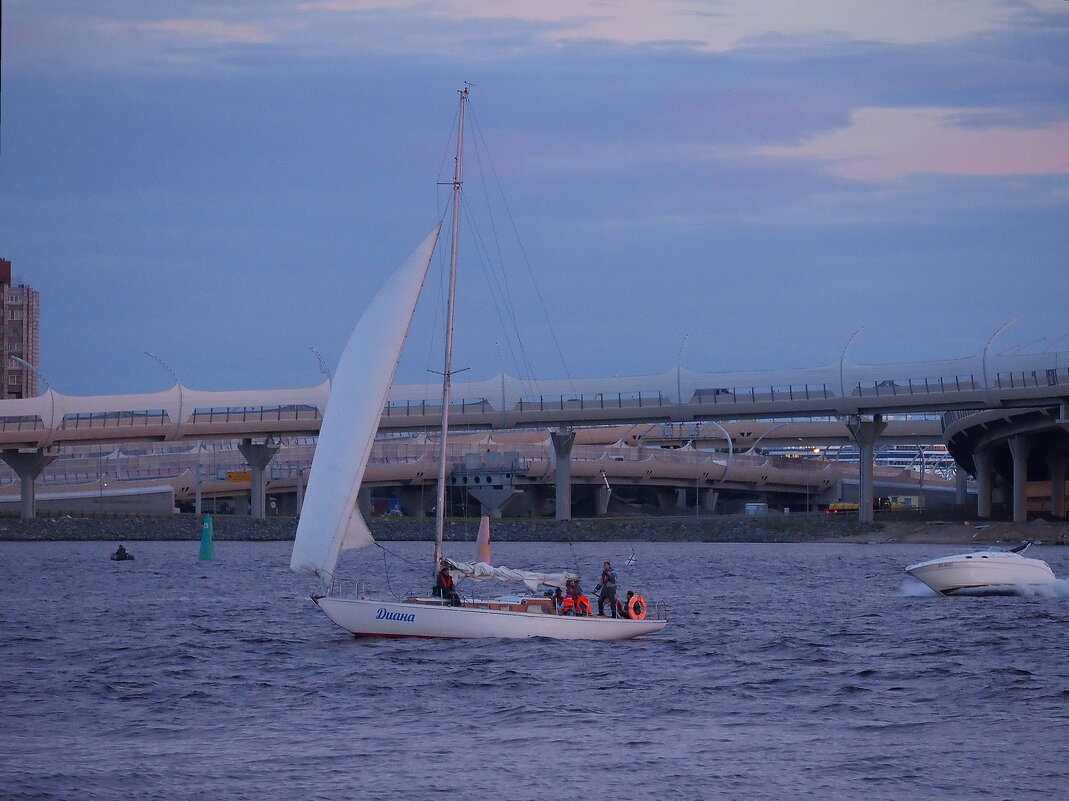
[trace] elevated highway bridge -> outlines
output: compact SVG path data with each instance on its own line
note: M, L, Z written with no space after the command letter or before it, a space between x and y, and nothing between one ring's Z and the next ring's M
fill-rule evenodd
M861 517L871 517L872 454L876 441L894 437L904 442L931 442L937 424L925 417L953 412L959 420L980 413L1030 412L1050 423L1049 431L1061 431L1069 409L1069 367L1066 353L989 357L986 352L981 357L937 362L850 366L843 362L821 368L772 372L712 373L678 369L655 375L573 380L523 380L503 375L483 381L453 384L458 397L450 409L451 428L470 431L551 430L558 517L569 515L571 450L577 428L644 423L649 443L678 444L690 426L702 426L688 441L742 455L747 445L765 436L765 446L817 436L816 430L796 426L826 426L819 436L854 441L861 452ZM329 383L307 388L234 391L201 391L177 384L168 391L142 394L84 397L57 394L52 388L37 398L0 401L0 446L3 458L20 477L23 516L33 516L33 482L61 446L96 443L237 440L261 487L253 487L254 513L262 515L263 473L283 437L315 436L329 397ZM383 411L380 434L435 430L442 414L435 387L412 385L395 387ZM734 439L723 422L771 421L776 430L737 427ZM969 464L968 438L962 438L955 454L960 464ZM1042 425L1013 435L1041 438L1048 429ZM1010 480L1027 483L1029 473L1018 466ZM1059 503L1052 483L1051 508L1064 510L1064 491ZM985 474L993 489L1000 473L994 469Z

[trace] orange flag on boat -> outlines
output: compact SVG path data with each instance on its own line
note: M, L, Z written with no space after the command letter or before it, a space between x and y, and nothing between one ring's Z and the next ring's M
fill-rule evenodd
M481 519L477 540L475 562L483 562L487 564L491 564L490 529L490 516L484 514Z

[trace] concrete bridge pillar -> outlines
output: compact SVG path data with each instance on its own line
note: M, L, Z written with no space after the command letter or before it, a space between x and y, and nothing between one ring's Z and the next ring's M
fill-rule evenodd
M268 440L262 443L254 443L251 438L242 439L238 449L250 467L252 477L251 500L251 516L255 519L266 519L265 491L265 471L268 464L280 448L280 444L274 440Z
M968 493L968 474L958 465L955 470L955 505L957 509L962 511L967 507Z
M551 441L553 446L556 464L555 477L556 501L556 520L571 520L571 506L572 502L570 456L575 439L575 432L567 428L563 428L551 433Z
M677 509L684 510L687 508L687 488L675 488L676 500L675 504Z
M400 487L395 492L409 515L418 519L426 518L430 508L434 504L436 496L433 490L429 491L419 486L413 487Z
M848 417L847 426L860 451L859 470L859 522L870 523L874 521L874 511L873 502L874 498L873 483L874 445L887 425L880 414L875 414L871 421L863 420L859 414Z
M517 516L534 517L542 517L548 500L548 492L540 485L533 484L525 487L521 496L513 502L513 514Z
M1013 482L1012 486L1013 510L1013 522L1027 522L1027 516L1026 502L1027 498L1028 458L1031 448L1031 441L1023 435L1017 435L1009 438L1009 446L1013 461Z
M714 513L716 509L719 495L719 491L711 488L703 488L699 490L698 505L703 512Z
M293 517L298 516L297 496L287 491L275 492L273 496L277 499L276 515L283 517Z
M1050 477L1051 515L1057 519L1064 519L1066 507L1065 501L1066 495L1065 489L1066 473L1066 455L1062 453L1051 453L1048 458L1048 466Z
M47 465L57 458L58 453L44 449L39 448L32 450L4 450L0 453L0 457L18 476L20 483L20 518L25 519L34 519L36 511L35 500L35 480Z
M994 484L993 455L986 449L978 449L973 456L975 465L977 486L977 516L981 519L990 519L992 515L992 504Z
M675 488L657 487L655 490L655 495L659 509L663 511L673 510L677 508L678 504L678 494Z
M372 498L371 489L362 485L358 491L357 500L357 507L362 517L366 520L371 517L372 509Z
M595 517L602 517L607 516L611 495L611 489L603 485L594 487Z

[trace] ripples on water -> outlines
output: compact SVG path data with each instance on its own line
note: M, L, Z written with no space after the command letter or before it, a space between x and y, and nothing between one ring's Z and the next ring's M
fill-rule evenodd
M671 601L674 610L667 631L646 639L619 643L357 640L333 625L306 597L313 585L288 570L289 543L218 543L215 563L197 562L198 543L134 543L135 562L109 562L114 543L0 543L0 797L7 799L425 799L442 792L459 799L857 799L1063 798L1069 781L1063 750L1069 734L1069 600L1062 597L924 598L903 582L903 566L954 549L943 546L638 544L636 567L622 572L621 586ZM623 565L631 544L540 545L504 543L494 546L497 562L572 567L577 559L589 577L606 557ZM398 592L429 583L427 545L400 542L389 547L422 567L390 560L389 585ZM372 586L386 587L380 551L372 549L346 556ZM1058 576L1069 576L1069 549L1043 547L1029 553L1047 559Z

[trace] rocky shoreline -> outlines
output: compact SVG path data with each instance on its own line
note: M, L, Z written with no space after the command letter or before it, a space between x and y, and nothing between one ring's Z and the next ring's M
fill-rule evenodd
M809 542L989 544L1030 540L1069 545L1069 524L1035 521L1026 524L917 521L863 524L842 517L770 516L619 518L579 519L567 521L536 519L502 519L494 522L494 541L598 542L607 541L659 542ZM200 540L202 516L178 514L170 517L117 516L82 518L62 516L25 520L10 518L0 520L0 541L101 541ZM215 538L221 541L292 541L296 528L296 518L255 519L233 516L216 516L213 520ZM379 541L433 540L433 521L402 519L374 519L369 526ZM477 520L450 521L445 534L448 541L475 541Z

